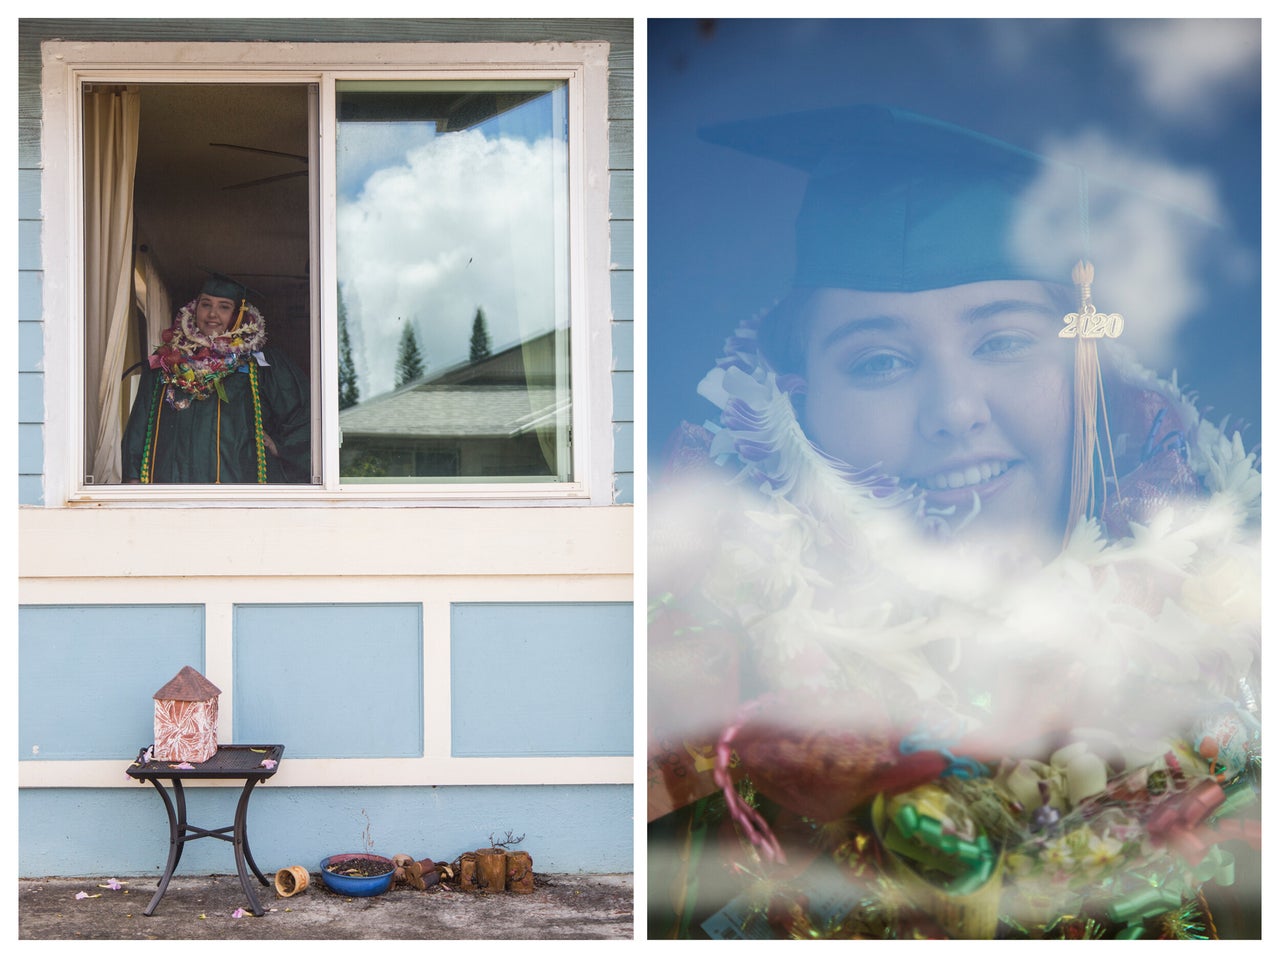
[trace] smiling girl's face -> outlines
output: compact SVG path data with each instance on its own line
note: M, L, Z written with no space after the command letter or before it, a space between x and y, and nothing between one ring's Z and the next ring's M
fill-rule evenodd
M195 314L196 325L200 332L210 337L218 336L227 332L231 327L236 305L232 299L201 293L197 298Z
M1072 350L1057 336L1063 313L1044 285L1031 281L986 281L913 293L881 293L827 288L816 290L805 305L803 370L807 385L803 418L807 435L825 452L855 467L877 467L924 492L929 508L955 507L958 518L970 512L976 492L982 507L971 528L1004 536L1035 537L1037 549L1061 540L1067 509L1072 428Z

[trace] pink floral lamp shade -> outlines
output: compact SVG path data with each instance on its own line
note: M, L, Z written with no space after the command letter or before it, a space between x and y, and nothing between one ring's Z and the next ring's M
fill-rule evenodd
M161 761L200 763L212 757L217 749L217 726L219 689L189 665L184 667L155 694L154 733L154 758Z

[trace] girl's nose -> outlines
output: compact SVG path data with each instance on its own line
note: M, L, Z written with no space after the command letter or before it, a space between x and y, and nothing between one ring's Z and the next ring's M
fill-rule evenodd
M973 376L960 369L945 369L937 372L926 386L918 415L918 425L921 435L932 442L963 438L980 431L990 423L991 415L987 401L985 388L980 377Z

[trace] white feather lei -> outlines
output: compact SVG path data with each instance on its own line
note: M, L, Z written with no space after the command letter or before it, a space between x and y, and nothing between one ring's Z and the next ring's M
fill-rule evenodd
M740 625L750 639L759 668L777 687L870 690L918 716L922 707L980 726L990 696L1011 682L1028 684L1030 698L1061 699L1074 723L1108 729L1122 741L1159 740L1235 694L1239 680L1256 668L1260 636L1259 517L1261 482L1256 456L1245 451L1240 437L1202 419L1180 388L1121 356L1113 366L1123 379L1160 394L1185 424L1187 463L1202 483L1206 495L1169 504L1144 524L1131 523L1129 535L1108 541L1097 519L1083 520L1059 555L1042 565L974 550L959 539L920 536L922 527L945 534L947 520L924 513L921 497L874 470L855 471L818 451L803 433L785 387L755 349L755 330L743 328L729 342L728 356L703 380L698 391L722 410L710 453L722 463L737 461L736 497L718 502L709 535L718 542L700 592Z

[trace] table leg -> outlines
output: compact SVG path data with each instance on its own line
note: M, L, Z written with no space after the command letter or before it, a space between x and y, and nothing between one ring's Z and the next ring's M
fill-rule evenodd
M251 852L246 831L242 838L242 842L247 864L262 885L267 886L271 885L271 880L265 876L256 864Z
M152 779L152 784L158 791L164 803L169 822L170 846L165 870L159 883L158 890L142 914L148 917L152 915L166 891L181 855L183 845L179 832L179 818L165 789L158 779ZM183 796L180 782L175 780L173 784L182 814L181 819L185 831L185 800Z
M186 846L186 837L189 830L188 826L187 811L184 786L181 779L174 779L172 783L176 806L177 822L178 847L173 867L175 871L181 859Z
M247 834L247 811L249 790L260 781L254 780L247 783L241 798L243 805L238 808L241 836L241 840L247 863L262 885L267 886L271 885L271 881L266 877L256 864L251 851Z
M250 794L258 780L249 778L245 784L236 810L233 833L233 844L239 880L251 907L252 915L260 917L266 912L259 903L246 870L246 864L252 867L253 872L264 886L269 884L256 865L249 850L247 838L247 807Z

